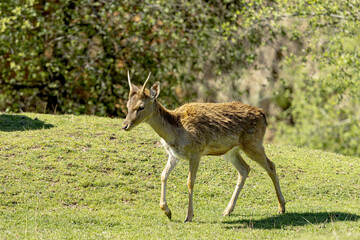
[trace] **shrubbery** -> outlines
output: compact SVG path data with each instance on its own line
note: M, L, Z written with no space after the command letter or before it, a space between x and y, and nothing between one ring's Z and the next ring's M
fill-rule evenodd
M260 43L260 39L255 39L256 31L249 35L239 35L231 39L233 33L238 31L236 21L242 13L245 3L229 2L224 5L217 1L204 2L200 1L179 3L175 1L75 1L63 0L51 2L47 1L23 1L18 0L1 3L2 25L0 42L1 50L1 85L6 87L1 89L2 97L0 104L1 109L16 111L39 111L83 114L116 115L123 116L124 105L127 89L126 71L130 69L134 75L134 82L141 83L149 71L166 86L162 92L162 97L166 96L169 104L178 101L178 97L192 96L196 91L189 89L183 90L186 84L196 81L206 81L203 77L204 71L219 74L223 71L230 71L235 63L242 63L252 52L246 48ZM177 86L179 96L174 96L173 92Z

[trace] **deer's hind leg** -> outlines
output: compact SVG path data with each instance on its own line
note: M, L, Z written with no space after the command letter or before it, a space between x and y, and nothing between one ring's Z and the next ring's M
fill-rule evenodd
M253 160L257 162L260 166L264 168L272 180L272 181L274 185L277 197L279 204L279 212L280 214L285 213L285 200L283 196L281 191L278 177L276 173L275 164L271 161L269 159L266 155L263 147L261 143L257 144L249 144L245 147L244 148L244 152Z
M231 214L233 211L240 192L250 171L250 168L246 162L244 161L239 152L239 148L235 147L225 154L225 159L231 163L236 169L238 173L238 178L236 186L234 192L228 205L224 211L222 216L227 216Z

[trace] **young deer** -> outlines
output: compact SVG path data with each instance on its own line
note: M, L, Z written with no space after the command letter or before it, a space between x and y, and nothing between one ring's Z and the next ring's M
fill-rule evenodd
M253 160L266 170L274 184L279 204L279 213L285 213L285 201L280 189L279 181L276 173L274 163L269 160L265 154L262 142L267 123L262 109L236 102L226 103L192 103L186 104L174 110L169 110L162 106L157 100L160 90L160 85L158 81L149 89L145 88L150 76L150 72L142 88L132 85L128 71L128 80L130 88L129 99L127 103L128 113L122 127L126 132L143 122L147 122L161 138L161 142L168 153L168 161L161 175L161 190L160 207L167 217L171 220L171 213L166 200L166 187L168 176L177 164L180 158L189 159L189 174L188 178L189 200L187 216L185 222L191 222L193 217L193 192L196 175L199 165L200 158L205 155L225 155L225 159L229 161L236 169L238 173L238 181L230 201L223 214L228 216L233 211L240 192L250 171L249 166L240 155L239 150L243 151Z

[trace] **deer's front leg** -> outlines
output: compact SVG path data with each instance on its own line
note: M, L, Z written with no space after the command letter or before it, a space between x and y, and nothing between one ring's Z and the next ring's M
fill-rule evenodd
M199 162L200 158L191 158L193 159L189 159L189 174L188 179L189 197L189 201L187 217L186 216L185 222L191 222L194 215L193 210L193 190L195 182L196 176L197 171L199 166Z
M173 169L174 169L178 162L178 159L169 152L169 156L168 161L161 175L161 190L160 207L166 216L170 219L171 219L171 212L167 205L166 196L166 189L167 181L168 177Z

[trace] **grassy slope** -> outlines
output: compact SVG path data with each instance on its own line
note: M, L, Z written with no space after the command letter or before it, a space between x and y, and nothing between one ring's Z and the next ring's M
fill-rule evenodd
M251 166L252 170L238 201L237 207L231 217L221 217L222 212L229 201L237 179L236 171L220 157L207 157L202 160L195 189L195 217L193 223L184 224L187 205L187 161L181 161L170 177L168 185L168 202L173 214L173 220L169 221L159 208L160 186L160 175L168 157L159 145L157 135L145 124L128 133L120 131L121 119L66 115L62 116L33 114L27 113L19 115L0 115L0 239L142 239L174 238L183 239L312 239L345 238L358 239L360 235L360 159L324 152L285 146L266 145L267 154L276 164L284 195L287 201L287 211L285 215L278 216L274 189L269 178L263 170L253 162L247 161Z

